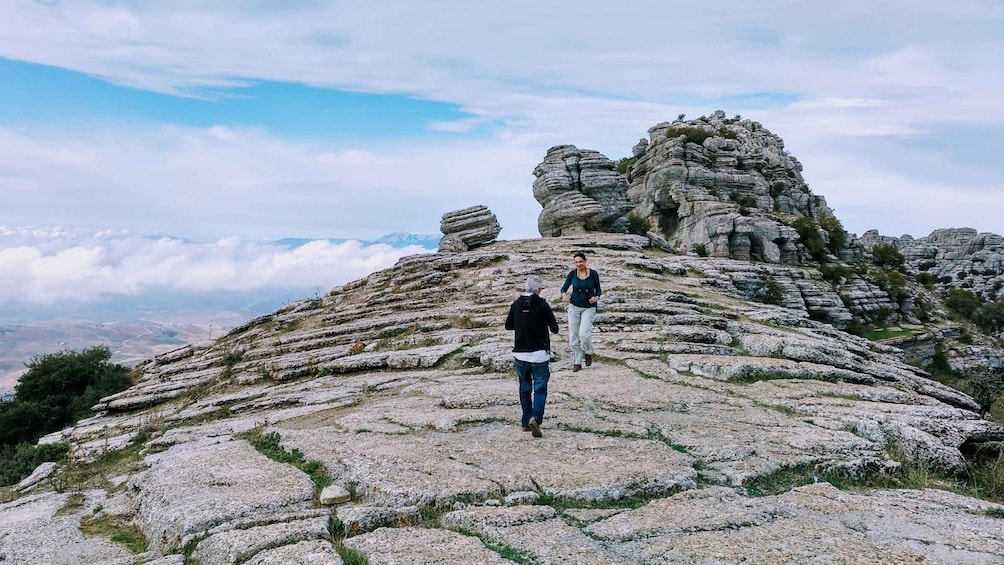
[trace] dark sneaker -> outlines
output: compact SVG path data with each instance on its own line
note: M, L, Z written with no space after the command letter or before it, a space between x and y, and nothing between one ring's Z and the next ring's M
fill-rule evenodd
M582 368L581 364L573 364L572 369L573 372L577 372L581 370Z
M528 432L532 431L530 427L522 427L522 431L524 432Z
M539 424L535 418L531 418L529 421L529 426L533 437L538 438L543 437L540 429Z
M585 354L584 356L585 366L587 367L591 366L591 365L593 361L593 356L590 354Z

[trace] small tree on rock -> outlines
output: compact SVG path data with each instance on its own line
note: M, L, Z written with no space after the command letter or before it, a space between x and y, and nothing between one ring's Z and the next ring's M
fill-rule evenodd
M905 257L891 244L881 243L874 245L871 249L873 263L887 271L902 271L905 266Z

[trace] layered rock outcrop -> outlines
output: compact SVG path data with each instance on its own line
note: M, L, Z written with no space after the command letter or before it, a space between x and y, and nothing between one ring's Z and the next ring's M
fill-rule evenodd
M980 233L971 228L934 229L927 237L915 238L909 235L899 237L881 236L877 230L869 230L859 238L860 245L868 249L879 243L894 245L899 252L903 254L910 269L915 273L926 272L933 276L937 285L968 289L987 298L995 298L1004 286L1004 237L993 233Z
M658 124L632 149L633 157L622 162L627 174L618 174L615 163L597 152L566 145L551 148L535 172L534 195L544 208L538 221L541 235L551 236L594 231L649 233L654 240L665 240L669 247L719 257L796 265L810 256L792 222L798 218L807 218L809 229L817 229L823 241L829 243L831 227L839 225L822 196L812 194L801 175L802 165L786 151L782 140L755 121L727 117L721 111L695 120ZM831 252L846 260L854 257L854 252L841 245L831 245Z
M559 145L549 149L543 161L534 170L533 195L543 207L538 220L540 234L546 237L570 235L587 231L616 232L625 233L629 230L626 215L634 206L628 201L626 179L616 169L616 163L596 151L579 149L571 145Z
M836 490L826 479L894 473L906 464L952 473L970 466L965 454L1004 437L1004 427L979 418L975 401L902 361L899 350L854 337L811 319L810 305L834 301L814 269L665 254L637 235L592 233L576 236L500 242L469 251L410 256L388 269L246 323L217 341L187 347L141 364L136 386L102 402L103 413L42 440L69 442L78 463L114 451L118 466L92 468L97 478L77 503L51 487L74 479L69 469L0 505L0 554L7 562L132 564L339 563L345 547L360 552L372 563L505 563L500 547L538 563L787 562L1004 562L1003 505L932 489ZM597 360L590 368L572 374L568 344L556 338L543 439L521 432L516 384L510 370L512 335L502 327L508 307L530 273L557 285L573 252L586 247L603 278L604 294L596 321ZM78 524L95 518L133 526L150 540L150 550L135 555L107 538L83 538ZM328 482L349 495L335 506L321 505L319 493ZM780 473L805 486L765 491ZM562 320L564 306L555 293L544 291Z
M486 206L478 205L448 212L443 215L441 221L441 231L444 236L440 239L439 252L461 252L476 248L495 241L501 231L501 227L496 217Z

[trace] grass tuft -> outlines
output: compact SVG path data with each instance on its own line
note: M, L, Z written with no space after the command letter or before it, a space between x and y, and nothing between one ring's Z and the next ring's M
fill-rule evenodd
M86 516L80 520L79 527L84 535L90 537L106 537L115 542L123 544L134 553L142 553L148 550L149 543L142 531L136 526L128 522L122 517L100 513L93 516Z
M277 462L293 465L307 474L315 485L315 498L319 495L320 491L332 483L322 462L315 460L308 460L300 450L295 449L288 451L281 445L281 435L277 432L264 433L262 428L256 428L236 437L246 440L259 452Z
M336 550L340 557L344 565L369 565L368 559L363 553L358 550L340 545L336 546Z

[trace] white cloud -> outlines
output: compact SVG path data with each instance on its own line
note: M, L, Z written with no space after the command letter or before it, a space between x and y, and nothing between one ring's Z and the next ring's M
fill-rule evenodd
M370 92L397 93L458 104L472 117L429 124L432 130L456 132L487 131L482 137L460 141L403 140L342 146L303 142L267 132L229 128L129 130L124 127L41 131L0 131L0 190L12 203L0 211L0 223L43 217L47 222L98 229L102 226L218 237L236 233L254 236L373 236L396 230L435 232L442 212L476 203L486 203L499 216L505 238L534 236L538 207L531 197L532 169L550 145L571 143L621 158L653 124L685 113L692 117L719 108L754 118L784 138L790 151L804 163L813 188L834 203L846 224L873 222L884 231L895 224L888 207L904 203L877 197L893 177L901 198L910 189L911 219L928 229L982 218L982 210L947 215L938 194L984 194L976 205L992 206L1004 190L999 162L956 184L890 166L890 155L874 154L859 143L863 138L936 139L943 128L982 128L982 135L1004 135L1004 75L997 70L1004 55L1004 4L996 0L963 0L950 5L934 0L850 0L834 4L777 0L703 3L519 1L472 6L469 2L405 3L312 2L295 4L226 2L114 3L87 0L43 3L15 0L0 4L0 56L83 71L122 84L163 92L212 97L212 89L267 79ZM766 105L746 98L757 93L785 95ZM914 150L905 142L884 147L899 154ZM855 185L854 201L840 191Z
M117 297L124 299L152 292L189 292L242 291L274 288L327 289L391 266L401 257L428 251L419 247L393 248L386 245L363 246L358 240L340 243L318 240L293 248L239 238L227 238L205 244L164 237L144 237L121 233L81 234L60 230L0 228L0 303L27 303L45 305L63 301L85 302Z
M0 189L8 202L0 211L0 221L14 225L29 217L94 231L109 225L139 233L166 232L201 238L217 238L235 234L266 238L291 236L372 238L392 231L437 234L442 213L483 202L499 212L517 206L522 212L504 227L518 226L523 238L535 235L536 207L530 189L533 165L541 158L519 142L509 145L490 142L430 142L420 145L385 144L364 149L342 149L286 140L257 131L217 127L201 130L167 127L158 130L74 133L0 131L0 160L10 173L0 177ZM88 159L64 160L62 155L87 154ZM32 152L22 148L45 145L46 151ZM3 155L8 149L16 156L8 163ZM92 174L96 161L102 170Z

